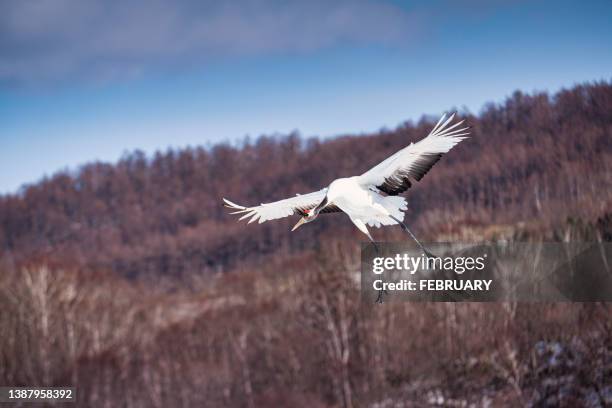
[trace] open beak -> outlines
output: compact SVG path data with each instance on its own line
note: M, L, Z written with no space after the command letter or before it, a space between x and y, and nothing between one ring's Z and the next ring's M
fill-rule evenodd
M306 223L306 218L304 217L302 217L295 225L292 229L291 231L294 231L302 225Z

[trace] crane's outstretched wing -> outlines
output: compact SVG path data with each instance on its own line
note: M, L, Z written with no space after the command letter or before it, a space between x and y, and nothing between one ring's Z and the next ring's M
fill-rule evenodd
M250 207L245 207L234 203L224 198L225 206L232 209L238 210L230 214L243 214L240 220L250 217L248 224L257 220L260 223L271 220L287 217L297 213L303 216L307 214L308 210L315 208L326 197L327 188L318 191L302 195L297 195L294 197L270 203L264 203L258 206ZM322 209L320 213L339 212L342 211L334 205L328 205Z
M455 115L454 113L447 118L445 113L427 137L402 149L380 163L359 177L359 183L364 186L373 187L389 195L397 195L407 190L416 181L420 181L423 177L444 154L466 137L469 127L458 128L464 121L459 122L448 127Z

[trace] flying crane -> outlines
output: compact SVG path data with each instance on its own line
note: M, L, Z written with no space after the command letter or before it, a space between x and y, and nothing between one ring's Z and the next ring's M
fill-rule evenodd
M412 237L427 256L434 256L426 250L404 222L405 211L407 207L406 199L398 195L409 189L414 182L420 181L423 177L443 155L469 135L469 127L460 127L465 120L450 125L455 116L454 112L447 118L445 113L425 138L402 149L361 175L337 179L321 190L277 201L250 207L238 205L224 198L225 206L234 210L231 214L242 214L240 220L249 219L248 224L256 221L260 223L297 214L302 215L292 231L305 224L314 221L321 213L344 212L358 229L362 232L377 246L366 226L378 227L398 224Z

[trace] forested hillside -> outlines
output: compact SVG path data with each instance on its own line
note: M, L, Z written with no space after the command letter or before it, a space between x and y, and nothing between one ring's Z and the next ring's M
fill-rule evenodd
M361 235L343 215L325 215L294 233L289 231L295 219L246 226L222 208L222 196L245 205L316 190L338 176L359 174L398 149L425 136L437 118L426 118L371 135L350 135L323 141L292 136L263 137L239 146L224 145L164 152L149 158L136 151L115 164L91 163L72 173L59 174L0 199L0 384L16 386L76 386L78 406L170 407L174 406L299 407L307 408L358 407L489 406L607 406L612 404L612 330L610 303L365 303L354 275L359 269ZM442 159L422 181L408 191L409 208L407 220L421 238L435 240L612 241L612 84L601 83L578 86L553 95L516 93L501 105L488 105L478 116L463 114L474 133ZM406 240L399 227L372 231L377 239Z
M255 225L240 224L222 208L223 196L242 204L256 204L318 189L337 177L359 174L400 148L425 136L437 118L424 116L418 123L408 122L394 130L364 135L347 135L328 140L306 139L296 134L284 136L263 136L238 146L223 144L207 149L201 147L159 152L150 158L138 151L126 155L117 164L90 163L73 172L61 172L36 184L25 187L17 194L0 198L0 251L17 265L36 260L116 271L128 277L141 276L200 274L232 269L239 260L254 260L263 255L295 253L313 247L322 234L339 237L350 236L356 242L362 238L342 215L327 215L295 233L289 231L294 219ZM578 86L552 95L515 93L501 105L487 105L478 116L461 114L472 128L472 137L454 149L422 181L407 192L409 202L408 221L423 238L435 239L462 232L462 228L535 222L544 229L571 216L593 220L607 212L612 202L612 84L597 83ZM397 231L373 231L378 240L397 236Z

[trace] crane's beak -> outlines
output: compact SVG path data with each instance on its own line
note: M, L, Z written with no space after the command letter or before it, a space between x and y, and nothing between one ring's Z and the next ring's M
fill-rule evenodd
M306 218L304 217L302 217L295 225L292 229L291 231L295 231L297 229L302 225L306 223Z

